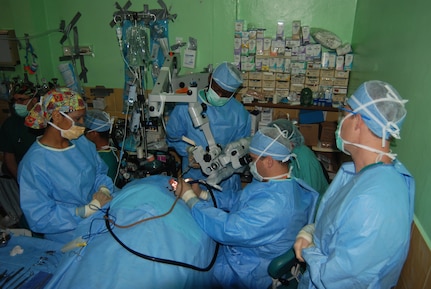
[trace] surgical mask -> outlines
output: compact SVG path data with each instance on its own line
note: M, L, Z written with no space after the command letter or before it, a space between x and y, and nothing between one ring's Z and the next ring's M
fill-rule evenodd
M208 103L214 106L218 106L219 107L225 105L230 99L233 94L228 98L224 97L220 97L211 87L212 81L211 79L210 84L208 90L206 93L206 96Z
M256 180L261 181L265 180L278 179L284 177L290 177L290 172L291 174L292 167L290 167L290 169L288 173L283 174L271 177L264 177L260 175L257 171L256 163L265 153L278 139L278 138L283 137L287 138L287 131L281 131L281 129L277 126L274 127L278 129L279 135L268 144L263 151L260 151L260 153L257 159L249 164L250 170L250 172ZM294 154L289 154L282 160L280 160L284 163L289 161L291 157L296 157L296 155Z
M345 150L344 145L344 141L341 136L340 134L341 132L341 128L344 121L349 115L348 115L342 119L338 125L336 130L335 132L336 146L339 150L348 155L350 155L350 153Z
M292 169L292 166L290 169L288 173L283 174L271 177L265 177L261 176L257 170L257 168L256 164L260 157L260 156L255 160L257 161L252 162L249 164L250 172L252 175L256 180L261 182L265 180L278 179L284 177L289 177Z
M250 172L254 178L258 181L262 182L264 179L264 177L263 177L259 174L257 170L256 163L258 159L255 161L250 163L249 166L250 168Z
M26 117L28 114L27 105L23 104L16 104L18 103L14 104L14 109L17 115L21 117Z
M61 136L66 139L71 140L76 139L83 135L84 131L85 131L85 127L81 126L77 126L72 118L71 118L66 114L62 112L60 112L61 114L67 118L72 122L72 126L69 129L65 130L60 128L54 124L50 122L48 122L49 124L61 132Z
M365 145L354 143L344 140L341 136L341 128L343 123L346 118L351 116L354 114L348 114L342 119L338 125L336 132L335 130L336 145L339 150L348 155L350 155L350 153L345 150L345 144L353 145L354 146L373 152L378 154L375 161L376 163L381 161L382 157L386 155L387 156L391 159L393 160L395 159L397 155L391 152L385 152Z
M32 99L31 97L28 102L26 104L22 104L16 103L14 105L14 109L17 115L21 117L25 117L29 114L28 113L27 107L28 105Z

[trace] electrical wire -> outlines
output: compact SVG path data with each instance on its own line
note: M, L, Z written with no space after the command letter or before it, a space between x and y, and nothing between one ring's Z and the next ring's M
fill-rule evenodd
M111 225L114 224L114 226L128 228L132 226L136 225L145 221L152 220L158 218L163 217L171 213L176 204L180 197L178 195L169 211L164 214L144 219L126 226L120 226L115 224L109 217L109 212L110 208L107 209L105 216L105 225L107 229L114 239L125 249L131 253L137 256L147 260L165 264L173 265L188 268L196 271L205 272L210 270L213 266L217 256L220 245L217 241L213 256L208 266L204 267L198 267L194 265L178 261L156 257L144 254L136 251L124 244L113 231ZM203 181L193 181L189 183L198 183L202 184L206 186L211 196L214 206L214 207L218 207L216 201L210 186Z
M109 222L113 224L116 227L126 229L124 228L129 228L144 222L160 218L164 217L170 214L173 210L175 206L180 198L180 196L177 196L174 202L170 208L167 212L160 215L152 216L148 218L145 218L143 219L128 225L121 225L117 224L111 219L109 219Z

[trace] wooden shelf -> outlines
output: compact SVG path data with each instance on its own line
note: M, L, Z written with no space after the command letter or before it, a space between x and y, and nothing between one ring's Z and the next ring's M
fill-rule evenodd
M293 105L281 103L276 104L270 103L264 103L254 102L252 103L244 103L242 104L246 107L261 107L276 108L295 109L308 110L329 111L337 112L338 108L331 107L317 106L312 105L310 106L297 105Z
M316 152L331 152L336 153L341 152L337 149L325 147L322 147L319 141L318 145L312 146L311 149Z

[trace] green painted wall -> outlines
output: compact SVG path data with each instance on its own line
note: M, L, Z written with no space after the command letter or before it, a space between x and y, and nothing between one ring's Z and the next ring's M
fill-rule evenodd
M429 104L431 85L431 63L429 47L431 40L428 36L431 22L428 12L431 8L431 2L424 0L405 1L399 0L359 0L358 4L353 36L353 44L355 52L355 62L351 82L352 86L357 86L360 82L370 79L379 79L392 83L402 96L410 101L407 104L408 114L402 130L402 140L398 141L395 150L398 154L400 159L408 168L415 178L416 184L415 217L422 234L430 247L431 225L431 178L429 177L431 164L431 158L429 150L431 119L429 115Z
M244 19L247 23L266 28L266 35L275 36L276 23L279 19L285 21L286 35L290 33L292 20L301 20L303 25L325 28L332 31L345 41L350 43L352 35L356 0L202 0L165 0L166 5L170 8L170 13L178 15L177 19L169 24L170 45L174 44L177 36L187 40L190 36L198 40L197 62L194 70L182 68L182 73L197 72L201 71L210 64L216 65L224 61L233 61L233 47L234 25L236 19ZM82 0L67 1L63 0L0 0L0 28L14 28L18 37L23 37L25 32L31 35L45 33L59 28L60 21L65 20L67 25L78 11L82 14L77 24L80 45L93 45L95 58L89 56L84 59L88 70L88 86L103 85L107 87L122 88L124 83L124 68L116 39L115 29L108 26L116 10L115 1L97 0L90 1ZM57 66L62 55L62 48L59 42L63 34L56 32L30 40L39 58L38 78L44 78L61 77L57 71ZM142 12L144 3L151 9L160 9L156 0L141 1L131 0L132 4L129 10ZM117 1L122 7L128 1ZM22 75L23 69L18 69L16 73ZM25 51L21 51L22 57Z
M245 20L247 24L257 27L266 27L268 36L274 36L276 31L276 25L278 20L285 21L285 35L290 35L292 30L291 24L293 20L301 20L301 24L313 27L325 28L337 34L344 42L350 42L352 35L356 5L356 0L267 0L238 0L238 9L237 18Z

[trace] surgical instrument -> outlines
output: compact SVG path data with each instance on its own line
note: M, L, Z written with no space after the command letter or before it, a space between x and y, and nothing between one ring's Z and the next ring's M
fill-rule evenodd
M0 279L1 281L4 277L5 279L5 277L7 273L7 269L5 269L0 275Z
M5 285L17 275L25 268L23 267L22 267L7 277L0 286L0 289L3 288L4 284Z

